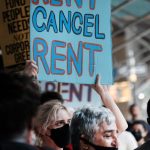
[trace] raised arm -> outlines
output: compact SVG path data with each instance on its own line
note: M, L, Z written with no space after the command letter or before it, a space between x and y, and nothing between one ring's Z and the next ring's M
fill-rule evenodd
M97 75L96 79L96 83L92 86L99 95L100 96L102 101L104 105L112 111L116 119L116 123L119 133L120 133L126 130L128 126L126 121L123 115L118 107L114 101L112 97L109 93L108 88L107 86L103 86L100 84L99 83L99 76Z

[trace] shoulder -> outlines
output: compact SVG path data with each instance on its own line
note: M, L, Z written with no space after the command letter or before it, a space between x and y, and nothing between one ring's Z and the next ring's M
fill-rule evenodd
M149 150L150 146L150 141L148 141L136 149L134 150Z
M138 146L136 141L134 137L130 132L125 131L121 133L118 137L120 145L120 147L119 145L120 149L124 149L123 148L128 150L132 150L136 148L138 147L136 146ZM129 140L124 140L127 139Z

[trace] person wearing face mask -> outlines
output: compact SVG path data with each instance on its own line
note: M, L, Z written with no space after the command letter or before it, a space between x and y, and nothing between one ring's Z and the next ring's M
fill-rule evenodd
M136 149L134 150L149 150L150 148L150 140L147 140L147 141ZM147 104L147 114L148 116L147 121L150 126L150 98Z
M37 75L38 67L34 61L32 60L27 60L25 66L24 70L20 73L23 74L24 74L30 77L32 77L33 82L36 83L37 86L39 86L38 80L37 79ZM59 102L63 105L64 100L61 94L57 92L53 91L49 91L41 93L40 99L40 103L42 106L45 102L46 103L50 101L54 101L57 100L57 102ZM65 127L67 126L67 129L65 128L61 128L63 129L59 131L59 129L55 131L55 133L51 136L55 135L55 137L53 137L53 141L54 139L57 146L58 144L60 148L61 147L62 147L62 142L64 146L65 145L65 147L63 147L64 150L72 150L72 146L69 142L66 143L69 143L68 145L64 143L66 142L62 140L64 140L66 139L60 140L60 137L59 132L63 133L61 131L63 130L68 130L68 125L66 125ZM55 145L54 143L53 145L51 141L51 143L50 145L50 140L45 139L44 141L46 142L42 142L43 140L45 138L41 138L38 132L38 138L37 140L35 136L36 142L39 148L39 145L45 145L47 146L43 148L51 147L50 146L52 144L55 148L54 144ZM72 115L72 111L69 111L71 110L67 108L69 112L69 117L70 119ZM47 142L48 140L49 142L48 144L43 144L45 143ZM56 139L56 134L58 138ZM65 135L66 137L66 132ZM40 143L44 143L42 144ZM53 130L52 131L53 133Z
M118 148L118 143L117 138L118 134L117 127L115 121L116 121L114 116L112 112L108 109L104 107L100 107L88 106L88 105L76 111L75 112L72 119L71 124L71 136L73 148L73 150L117 150Z
M54 101L56 99L61 103L63 104L64 102L64 100L61 94L57 92L53 91L48 91L41 93L41 95L40 99L41 105L45 103L50 101ZM72 146L71 143L67 145L62 149L67 150L72 150ZM67 108L70 114L70 119L72 115L74 110L72 108L68 107Z
M99 77L97 76L96 80L96 84L92 86L100 96L103 103L106 107L100 107L92 106L88 105L75 111L71 122L71 138L72 142L73 150L118 150L118 133L124 132L127 127L127 124L124 117L123 116L119 109L110 95L108 91L108 88L104 86L104 87L99 84Z
M35 120L34 127L35 125L35 130L37 137L36 145L40 146L49 147L54 148L52 149L58 150L63 149L66 145L70 144L70 130L69 126L70 120L71 120L70 115L66 107L61 103L57 100L52 100L54 101L47 102L40 106Z
M131 128L132 129L132 133L137 141L139 146L143 144L147 141L148 129L148 125L145 121L141 120L136 120L138 121L134 121Z

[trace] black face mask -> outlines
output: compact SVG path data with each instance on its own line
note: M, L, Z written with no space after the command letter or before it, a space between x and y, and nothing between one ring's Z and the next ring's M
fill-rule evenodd
M137 131L132 131L132 133L137 141L140 141L142 139L142 135L140 131L136 132Z
M62 148L69 144L70 144L70 131L69 124L64 125L63 127L55 129L51 129L51 136L50 136L58 147Z
M83 138L81 138L83 141L90 145L96 150L118 150L118 148L114 147L105 147L96 145Z

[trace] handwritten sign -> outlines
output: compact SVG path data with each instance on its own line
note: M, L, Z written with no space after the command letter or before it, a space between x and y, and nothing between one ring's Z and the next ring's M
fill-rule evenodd
M18 65L16 64L22 64L27 59L29 59L29 25L30 1L28 0L1 0L0 7L0 21L1 19L0 28L0 43L2 51L4 67L7 68L11 67L14 68Z
M77 108L83 106L87 104L91 104L97 106L101 106L102 104L102 102L99 95L95 92L89 84L76 84L62 83L46 82L44 82L44 81L40 83L41 90L42 92L49 91L56 91L60 93L63 97L64 101L64 105L74 107L72 108Z
M30 40L31 48L30 53L31 59L35 60L39 67L39 80L43 80L63 82L74 83L86 83L91 84L95 82L95 78L96 74L100 74L102 80L102 84L112 84L112 60L110 28L110 0L45 0L31 0L30 19Z

